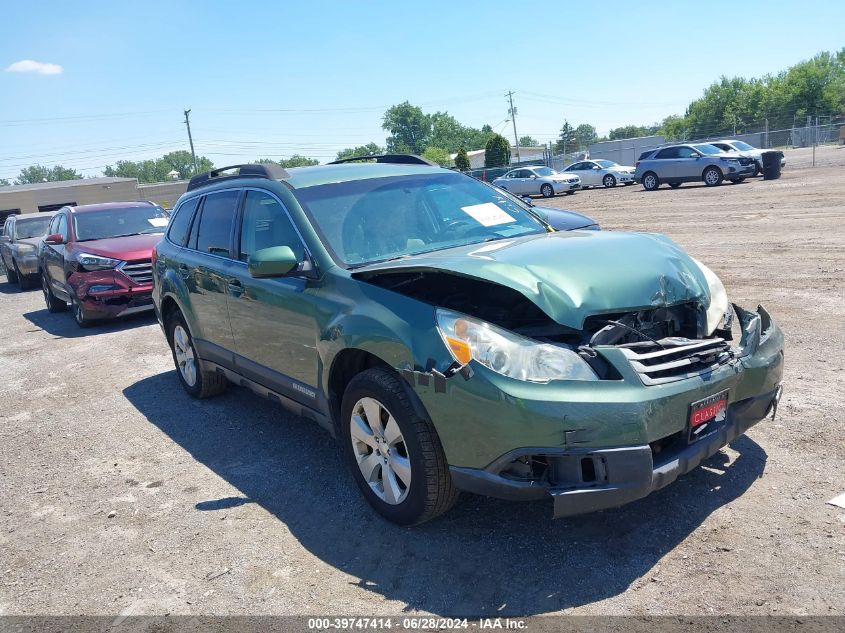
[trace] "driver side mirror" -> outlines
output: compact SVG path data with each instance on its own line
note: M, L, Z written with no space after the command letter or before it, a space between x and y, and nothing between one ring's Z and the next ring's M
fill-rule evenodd
M290 247L286 246L278 246L269 248L258 250L249 257L248 262L248 270L251 277L258 278L263 278L282 277L288 274L295 269L300 263Z
M539 177L535 174L532 174L531 178L533 179L537 179Z
M44 242L49 245L60 245L65 243L64 237L60 234L49 234L44 238Z
M534 206L532 198L528 196L521 196L521 198L522 202L523 202L529 206Z

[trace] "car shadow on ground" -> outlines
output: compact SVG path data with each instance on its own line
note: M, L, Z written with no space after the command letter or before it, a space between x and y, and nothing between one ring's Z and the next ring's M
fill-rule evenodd
M155 315L152 310L113 319L101 321L86 328L81 328L74 319L70 311L55 313L51 313L46 308L25 313L22 315L36 327L57 338L77 338L127 330L152 324L156 322Z
M310 553L358 580L352 584L415 609L442 615L496 616L541 614L591 603L622 593L693 532L711 513L744 493L763 474L767 457L761 446L743 436L732 446L740 455L729 465L723 452L667 488L628 506L575 518L551 520L551 503L514 503L467 495L445 516L415 528L400 528L384 521L367 507L342 459L341 447L318 427L239 387L216 399L192 401L181 388L174 370L141 380L124 390L125 397L151 422L200 462L239 490L243 496L216 500L201 496L190 502L197 511L211 511L256 502L277 517Z
M3 274L4 281L0 282L0 294L16 294L29 292L36 289L40 291L40 287L34 285L32 289L22 290L18 284L12 284L5 280L5 271Z

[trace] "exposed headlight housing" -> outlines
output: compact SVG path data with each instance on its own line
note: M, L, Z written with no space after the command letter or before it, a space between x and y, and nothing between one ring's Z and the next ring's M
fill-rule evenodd
M710 303L706 311L706 316L707 336L711 335L717 330L730 330L731 323L733 318L733 311L729 301L724 285L715 273L701 262L694 258L691 259L699 266L707 281L710 294Z
M452 356L463 365L473 360L504 376L526 381L544 383L554 380L596 381L598 377L585 360L574 351L565 347L540 343L472 317L444 309L437 309L436 314L438 330Z
M97 255L85 253L79 253L77 257L78 264L86 270L91 271L105 270L115 268L122 263L120 260Z

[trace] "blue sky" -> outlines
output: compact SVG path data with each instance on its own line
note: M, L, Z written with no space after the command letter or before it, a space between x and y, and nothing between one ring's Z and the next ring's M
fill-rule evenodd
M58 2L6 4L0 20L0 177L14 178L22 167L34 163L71 165L90 177L122 157L136 160L188 148L182 111L189 107L197 151L221 165L267 156L276 158L298 153L329 161L339 148L384 140L380 117L388 106L407 100L429 111L446 110L467 125L488 124L511 136L504 93L514 89L518 131L544 141L555 138L563 121L593 123L601 133L626 123L649 123L678 112L721 75L757 76L778 71L824 50L844 47L845 2L709 2L710 12L699 2L421 2L187 2ZM5 69L23 60L60 65L61 73L11 72Z

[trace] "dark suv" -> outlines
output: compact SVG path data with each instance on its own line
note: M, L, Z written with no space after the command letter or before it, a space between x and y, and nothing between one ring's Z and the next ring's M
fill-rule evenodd
M66 310L70 302L75 320L83 328L100 320L152 309L151 293L152 287L151 257L153 246L160 240L169 219L161 207L151 202L135 202L120 202L64 207L56 213L39 248L42 287L48 310L54 312Z
M175 208L167 234L155 249L153 300L184 390L198 399L220 393L229 382L249 388L328 428L339 439L358 486L377 512L400 524L418 523L446 511L461 489L511 499L553 499L556 517L623 504L666 486L773 411L781 394L783 336L763 307L751 312L731 304L719 277L664 236L590 230L555 231L520 200L463 174L432 166L414 156L383 156L367 162L288 169L250 164L195 176Z

